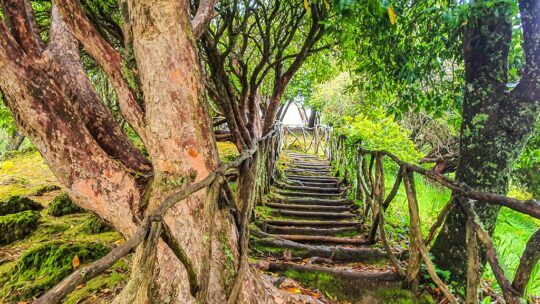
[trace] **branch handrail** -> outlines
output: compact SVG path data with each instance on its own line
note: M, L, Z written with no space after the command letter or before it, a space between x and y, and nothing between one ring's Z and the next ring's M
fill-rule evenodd
M123 257L132 252L140 245L151 232L154 226L152 223L158 222L164 227L161 237L183 264L188 272L188 278L191 293L194 297L199 290L199 282L193 264L181 246L179 242L175 239L163 220L163 217L169 209L192 194L205 188L215 185L215 187L221 189L226 182L225 174L229 169L238 168L246 161L253 157L259 149L261 143L265 143L270 139L278 137L280 142L283 138L282 125L278 122L270 132L255 142L252 149L243 151L238 157L231 161L222 163L218 168L208 174L205 178L194 184L186 185L170 194L157 206L149 212L143 219L131 237L127 239L124 243L114 248L105 256L77 270L63 280L37 299L34 303L39 304L53 304L58 303L70 293L78 286L101 274L111 267ZM226 192L230 190L225 189Z
M324 154L327 155L328 151L327 152L325 143L327 142L331 128L326 126L320 125L316 125L313 127L298 126L290 125L284 125L284 145L283 149L287 150L293 148L295 143L298 143L303 153L308 153L312 148L314 153L314 154L318 154L320 146ZM290 142L286 139L291 136L293 140ZM301 132L300 136L296 135Z
M438 230L449 213L457 205L451 199L440 212L424 239L419 225L418 203L415 190L414 173L419 174L441 186L451 190L454 198L459 198L459 204L464 210L470 222L467 226L478 242L487 249L487 259L503 292L504 297L507 303L519 303L533 268L540 258L540 253L536 253L540 247L540 229L532 236L527 245L512 283L505 277L498 260L492 239L479 223L476 215L470 206L471 202L478 204L496 204L535 218L540 219L540 203L535 200L520 200L501 195L476 190L462 182L453 180L444 175L404 161L394 154L384 150L368 150L363 148L361 143L347 147L344 143L346 138L342 135L330 134L330 139L326 142L328 146L328 157L337 168L345 167L343 176L350 177L352 182L356 182L354 197L365 200L364 218L368 218L370 211L372 220L369 237L369 241L374 243L378 232L389 257L396 270L405 280L405 284L414 290L418 285L418 276L422 259L425 263L428 273L450 303L457 303L456 298L445 283L437 276L433 264L428 255L428 249ZM404 276L398 262L394 260L384 229L384 213L395 197L401 184L405 185L407 199L409 206L410 221L411 228L409 229L411 244L409 251L409 265ZM384 182L384 171L381 167L382 157L386 157L392 160L400 168L390 192L385 199L381 189L385 189ZM478 303L476 288L473 294L467 295L467 303ZM351 155L357 163L352 169L347 166ZM479 282L479 274L470 274L467 279ZM478 286L471 281L468 285ZM468 293L473 293L467 286ZM469 272L476 268L470 267Z

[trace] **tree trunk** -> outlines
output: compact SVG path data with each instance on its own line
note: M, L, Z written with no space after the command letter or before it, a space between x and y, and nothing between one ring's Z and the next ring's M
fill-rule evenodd
M317 111L312 109L308 120L308 124L307 127L309 128L313 128L315 125L317 115Z
M6 152L15 151L17 151L19 149L25 138L25 136L21 134L18 130L16 130L11 134L6 147Z
M540 38L537 34L540 29L540 2L532 0L520 1L524 40L523 47L525 51L527 64L520 83L510 92L506 92L508 56L512 27L510 18L511 14L510 4L497 4L497 10L502 14L495 14L495 8L471 13L464 39L463 48L465 60L466 82L465 98L463 108L459 158L456 179L475 189L505 195L508 190L509 173L515 160L523 149L528 139L534 130L539 111L540 97L539 63L540 53ZM465 286L467 265L466 216L461 208L454 208L449 214L443 227L432 249L438 266L451 272L453 280ZM500 207L486 203L478 203L474 208L487 232L492 235ZM486 255L485 250L480 248L481 262L484 266Z

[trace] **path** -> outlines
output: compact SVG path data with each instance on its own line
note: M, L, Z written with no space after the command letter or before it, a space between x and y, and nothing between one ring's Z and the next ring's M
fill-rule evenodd
M372 290L382 286L397 285L401 282L387 260L385 254L378 244L372 245L367 244L364 227L361 223L359 214L354 205L346 196L346 192L340 184L339 180L332 174L333 170L328 161L313 155L284 152L287 160L285 171L286 178L275 183L270 197L266 203L267 208L262 220L257 221L260 230L253 230L252 250L258 259L266 259L259 266L268 271L287 274L311 287L332 293L342 299L357 300L367 289Z

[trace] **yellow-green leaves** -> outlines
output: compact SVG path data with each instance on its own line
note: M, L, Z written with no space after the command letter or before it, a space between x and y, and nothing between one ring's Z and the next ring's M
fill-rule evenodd
M337 132L346 136L351 143L355 144L361 141L365 149L372 150L384 150L392 153L398 156L402 160L410 162L415 162L422 157L421 153L417 151L414 142L409 139L410 132L396 123L392 117L387 117L381 109L377 117L373 118L368 117L360 113L351 119L350 117L345 118L347 124L340 128L336 129Z
M307 13L311 15L311 9L310 5L309 0L304 0L304 6L307 12Z
M395 24L397 17L394 10L392 3L388 8L388 14L390 22L393 26Z

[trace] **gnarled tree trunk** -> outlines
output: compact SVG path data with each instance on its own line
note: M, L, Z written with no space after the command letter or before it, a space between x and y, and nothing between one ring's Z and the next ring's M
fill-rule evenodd
M463 45L466 73L466 88L463 108L459 158L456 179L477 190L501 194L507 194L509 174L512 166L534 130L540 107L540 12L540 2L533 0L519 0L524 40L523 45L526 61L526 66L519 84L511 91L507 92L508 70L508 56L512 30L511 13L511 3L501 3L490 9L485 8L482 0L475 4L466 31ZM452 271L452 279L465 285L467 265L466 217L461 208L454 208L449 214L432 250L439 267ZM500 207L495 205L478 203L473 207L489 234L493 232ZM485 265L485 251L480 250L481 260Z

